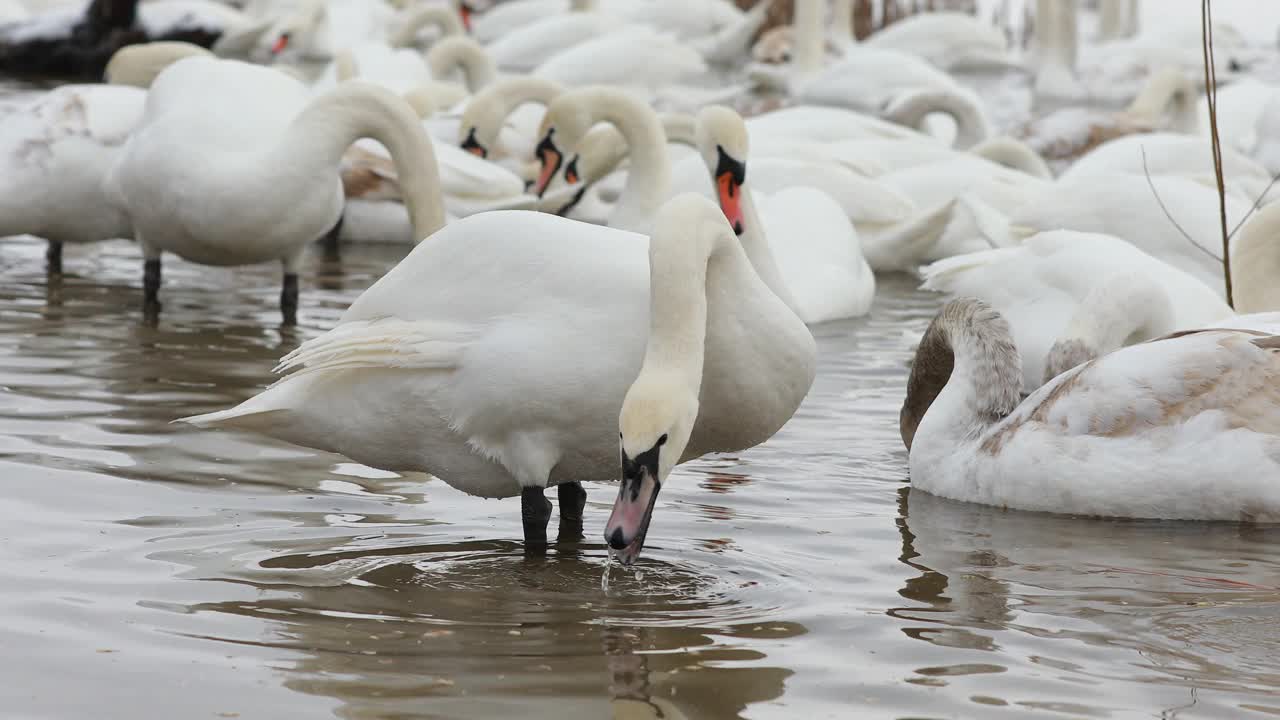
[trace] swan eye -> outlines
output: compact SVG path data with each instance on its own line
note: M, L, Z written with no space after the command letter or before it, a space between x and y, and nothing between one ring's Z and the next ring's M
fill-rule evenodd
M668 436L665 432L664 434L660 436L657 442L656 446L659 447L665 445L668 440Z

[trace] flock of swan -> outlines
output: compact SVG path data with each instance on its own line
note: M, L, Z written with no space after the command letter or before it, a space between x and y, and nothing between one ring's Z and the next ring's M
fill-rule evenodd
M182 419L194 425L256 432L391 471L424 471L473 496L521 497L524 540L532 552L546 547L551 507L544 490L557 487L560 540L582 537L586 481L622 478L603 536L627 564L640 555L659 492L678 462L763 444L795 414L815 378L817 347L807 325L866 315L875 299L876 273L917 272L925 288L951 298L921 337L899 421L913 485L937 495L1017 509L1142 518L1280 522L1280 311L1280 203L1268 204L1272 173L1280 170L1280 89L1253 76L1277 55L1224 22L1215 26L1228 219L1240 227L1231 240L1234 307L1226 302L1217 193L1207 136L1196 2L1179 5L1171 28L1140 28L1140 0L1102 0L1096 15L1067 0L1040 0L1025 8L1034 28L1029 49L1015 46L990 19L950 11L909 16L860 41L851 31L854 0L794 0L794 24L761 31L769 1L744 12L726 0L508 0L483 9L474 1L254 0L237 9L208 0L149 0L142 11L178 2L219 30L210 48L177 41L127 45L109 59L103 83L63 85L0 111L0 233L47 239L49 272L62 273L62 246L129 237L139 248L144 316L159 322L163 257L225 267L280 262L284 322L297 322L300 266L312 245L395 241L413 249L356 300L333 328L282 358L277 383L232 409ZM1024 79L1037 107L1035 119L999 119L972 78ZM780 108L743 117L742 98L768 98ZM8 0L15 27L29 27L27 0Z

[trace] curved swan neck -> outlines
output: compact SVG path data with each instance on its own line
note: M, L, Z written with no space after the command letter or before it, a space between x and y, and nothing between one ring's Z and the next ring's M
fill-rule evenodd
M1053 180L1053 174L1044 159L1024 142L1007 136L1001 136L988 139L970 148L970 152L1002 166L1019 171L1040 179Z
M798 306L784 280L771 249L756 207L748 178L743 183L740 188L740 206L743 217L743 231L739 238L743 250L755 269L757 274L764 283L785 305L798 315Z
M958 127L954 145L957 149L966 149L986 139L990 134L990 126L976 98L969 94L950 90L920 90L906 93L893 101L885 111L886 118L905 126L921 130L924 118L933 113L945 113L953 118Z
M1280 310L1280 250L1275 240L1280 234L1280 204L1272 203L1262 207L1244 226L1232 249L1232 276L1234 287L1235 308L1238 313L1262 312Z
M1176 330L1173 307L1164 289L1142 273L1127 272L1111 276L1094 287L1077 307L1066 327L1050 349L1046 358L1044 378L1045 382L1073 367L1125 346L1136 334L1140 340L1163 335Z
M824 0L796 0L794 4L793 20L794 36L792 68L797 74L804 75L816 73L822 68L825 49L823 26L824 20Z
M169 66L182 59L195 56L211 57L212 53L204 48L190 43L173 41L175 42L156 42L125 46L113 54L104 71L104 78L107 83L145 88L149 88L156 77Z
M589 88L574 92L575 100L587 111L593 122L609 122L618 128L630 149L630 168L623 194L610 219L610 225L627 228L646 226L651 222L654 213L670 193L671 174L669 157L666 151L666 137L656 113L647 105L625 92L607 88Z
M389 39L389 46L394 47L405 47L413 45L420 30L429 25L435 25L443 36L462 36L465 32L460 15L451 8L439 6L426 6L416 9L407 15Z
M563 87L552 81L531 76L517 76L496 80L474 95L464 111L461 124L461 132L468 133L473 127L487 145L494 143L502 126L515 109L526 103L531 102L547 105L563 92ZM498 148L488 147L491 153Z
M457 68L461 68L469 92L474 93L491 84L497 76L497 68L495 63L482 46L470 38L463 36L451 36L443 39L435 44L427 54L427 60L433 76L437 79L445 79Z
M655 371L678 376L696 398L701 385L707 324L707 286L709 274L722 272L739 273L750 269L737 239L719 211L705 199L693 194L686 194L670 200L659 214L649 243L650 287L650 332L640 376Z
M902 438L909 451L916 445L917 436L928 415L928 431L940 433L942 444L976 439L982 431L1007 416L1020 403L1022 380L1021 360L1013 343L1008 323L986 304L972 298L961 298L947 303L931 323L920 342L908 381L907 391L900 417Z
M1197 113L1197 92L1188 77L1174 68L1165 68L1152 75L1126 110L1128 114L1140 118L1153 124L1160 124L1171 110L1174 126L1180 131L1194 131L1198 120Z
M390 150L417 240L424 239L444 225L445 217L437 164L432 144L414 111L404 100L377 86L360 81L349 81L316 98L294 119L281 149L282 163L296 163L298 158L313 156L330 166L337 167L344 153L356 140L367 137L377 140Z

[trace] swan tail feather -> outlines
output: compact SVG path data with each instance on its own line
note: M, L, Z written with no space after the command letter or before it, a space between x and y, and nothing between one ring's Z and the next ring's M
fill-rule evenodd
M385 317L376 319L345 322L322 336L306 342L280 360L273 372L279 373L293 371L292 377L301 373L358 369L432 369L445 370L455 368L464 350L473 338L473 334L466 326L444 323L408 321L397 318Z

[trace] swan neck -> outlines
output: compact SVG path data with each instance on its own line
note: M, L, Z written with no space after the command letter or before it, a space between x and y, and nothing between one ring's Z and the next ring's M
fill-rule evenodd
M824 52L824 0L797 0L794 4L793 26L794 36L792 69L797 73L803 75L815 74L822 69Z
M1075 310L1067 325L1047 355L1044 380L1048 380L1075 366L1111 352L1130 343L1167 334L1176 329L1173 307L1163 288L1141 273L1121 273L1108 278L1093 288Z
M1036 16L1039 60L1043 64L1051 64L1074 72L1077 63L1078 43L1078 33L1076 0L1036 0Z
M1263 207L1247 222L1233 246L1231 260L1235 310L1240 313L1264 312L1280 310L1280 281L1280 249L1276 248L1275 238L1280 235L1280 204L1271 203Z
M474 96L463 113L461 131L466 134L472 127L488 146L495 143L502 126L514 111L525 103L533 102L546 106L563 91L562 86L552 81L531 76L520 76L495 80ZM489 147L491 152L500 148Z
M646 225L657 209L670 194L671 173L669 157L666 151L666 137L656 113L642 102L624 93L603 89L598 91L584 91L584 99L596 122L607 122L613 124L625 139L630 151L630 168L621 200L614 212L627 220L626 226Z
M1180 131L1191 121L1193 131L1196 118L1197 94L1189 79L1179 71L1168 68L1153 75L1128 107L1127 112L1131 115L1156 124L1164 119L1167 113L1172 111L1174 122Z
M459 14L449 7L433 6L425 6L412 11L403 21L389 39L389 46L394 47L407 47L414 44L419 32L428 25L435 25L442 35L448 37L464 35L465 31Z
M337 167L346 151L356 140L367 137L379 141L390 151L417 240L425 238L443 226L445 217L437 164L432 144L413 109L402 99L379 87L360 81L352 81L343 84L312 101L293 122L284 144L279 150L281 168L296 165L301 158L313 157L331 167Z
M798 315L799 309L783 278L769 244L761 222L748 179L740 187L740 206L743 217L743 232L739 239L742 248L763 283L789 308Z
M650 331L641 375L654 371L677 376L696 398L700 390L703 371L708 310L707 293L709 277L723 273L731 275L751 271L735 236L718 211L715 216L702 215L686 218L692 226L677 232L659 225L651 236L649 248L650 282ZM730 282L741 282L740 278L728 278Z
M831 18L834 39L839 43L845 46L855 45L857 41L853 30L854 0L833 0Z
M948 302L926 330L915 356L900 417L902 438L909 451L927 432L941 435L931 439L945 445L957 442L976 440L981 433L1008 415L1020 402L1023 376L1020 357L1014 345L1008 324L1000 315L983 303L970 297Z
M455 68L461 68L468 91L473 94L488 86L496 79L497 71L495 62L479 44L467 37L458 36L446 38L438 43L428 52L427 59L433 76L439 80L447 78Z
M1025 143L1011 137L1003 136L989 139L971 148L970 152L978 156L1007 168L1025 173L1039 179L1052 180L1054 175L1043 158Z
M925 90L911 93L891 106L886 113L887 119L912 128L923 130L923 121L930 114L943 113L952 117L956 124L957 130L954 146L958 149L967 149L987 139L990 133L990 126L976 99L967 94L944 90Z

